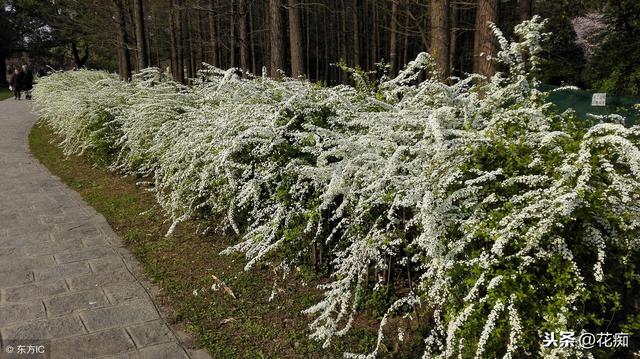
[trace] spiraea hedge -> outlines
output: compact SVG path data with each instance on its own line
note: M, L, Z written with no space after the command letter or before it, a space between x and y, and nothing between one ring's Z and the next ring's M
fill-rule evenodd
M370 82L365 74L353 70L354 86L328 87L301 80L276 81L263 76L241 80L235 71L206 67L192 86L180 85L153 68L144 71L126 83L107 73L94 71L59 72L41 79L34 90L37 114L63 139L60 145L68 155L83 153L121 173L149 178L158 201L174 226L190 218L208 218L220 228L237 232L241 240L226 251L246 254L248 270L258 262L276 263L284 272L293 267L313 268L331 279L322 285L324 299L307 309L312 337L328 345L349 331L357 314L366 311L380 317L378 342L372 353L344 355L358 358L386 356L389 339L417 342L423 358L620 357L637 350L640 343L640 127L624 128L619 116L601 117L588 124L570 111L557 113L534 78L544 35L542 20L535 18L516 27L519 40L510 43L495 29L501 49L496 59L503 70L488 80L477 75L445 82L438 81L430 55L422 53L396 77ZM630 333L629 345L588 349L579 345L553 345L543 339L561 332Z

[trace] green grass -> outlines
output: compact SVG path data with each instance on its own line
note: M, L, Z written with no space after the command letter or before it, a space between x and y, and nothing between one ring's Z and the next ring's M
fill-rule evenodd
M30 133L29 141L32 152L49 170L69 186L80 193L86 201L105 217L116 233L121 236L129 249L142 264L148 277L162 288L161 302L173 309L176 324L185 327L214 358L328 358L341 357L344 351L366 352L371 350L376 338L375 319L360 319L349 337L338 340L329 349L323 349L320 344L308 339L308 319L300 312L321 297L313 282L302 285L303 275L298 273L280 286L283 291L272 303L268 301L276 275L267 266L248 272L243 271L244 258L221 256L217 254L233 242L233 237L222 235L201 236L195 232L207 223L187 222L180 226L172 237L165 237L168 226L152 194L136 185L136 178L125 178L99 167L94 166L82 157L65 158L59 149L52 142L56 137L46 126L36 125ZM237 299L223 292L209 289L214 282L213 275L228 284ZM198 296L193 295L193 290L198 290ZM397 353L393 357L405 357Z
M0 101L3 100L13 97L13 93L9 91L10 90L4 88L0 88Z

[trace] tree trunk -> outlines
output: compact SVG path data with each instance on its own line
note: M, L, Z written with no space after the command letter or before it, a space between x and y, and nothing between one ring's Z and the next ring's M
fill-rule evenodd
M402 55L401 60L399 63L399 67L403 67L411 60L408 60L409 46L409 12L411 11L410 7L410 3L407 3L407 7L405 10L405 17L403 26L403 30L404 34L403 33L402 48Z
M270 76L277 79L281 78L280 70L284 68L283 54L284 50L282 29L282 21L280 11L280 0L269 0L270 33Z
M190 8L184 8L182 12L183 36L183 43L186 48L186 60L187 78L190 79L195 77L195 67L194 50L192 37L191 15L189 9Z
M0 54L0 72L1 70L0 77L0 88L7 88L9 84L8 85L6 66L6 55L4 54Z
M85 43L84 55L81 57L75 41L72 41L71 45L72 49L72 54L77 68L84 68L86 63L88 59L89 53L88 47Z
M353 32L353 60L354 60L352 65L354 68L360 66L360 60L361 62L360 53L360 48L359 27L359 23L358 18L359 20L358 7L358 0L353 0L351 11L352 12Z
M251 3L248 8L249 14L248 20L249 32L250 54L252 71L254 75L258 73L257 71L256 54L255 43L254 22Z
M249 71L248 43L247 22L247 7L246 0L238 0L238 11L239 19L238 23L239 31L239 38L240 60L240 66L242 70L242 75L245 79Z
M346 16L347 18L345 2L344 0L340 0L339 4L341 9L340 14L340 27L338 30L339 44L340 42L339 51L339 57L341 61L348 65L349 64L348 55L347 37L347 33ZM338 69L339 73L339 79L340 83L346 83L349 79L349 74L341 69Z
M176 18L176 10L174 4L174 0L168 0L169 4L170 20L170 38L171 44L170 48L171 52L170 64L170 68L172 76L175 81L180 81L178 75L178 66L179 62L178 59L178 55L177 44L179 37L177 33Z
M476 16L474 42L474 72L489 77L495 74L495 66L493 62L487 59L487 56L494 56L496 52L495 38L488 23L494 23L497 21L498 9L498 0L479 0L478 7L476 11Z
M176 43L177 54L176 71L176 80L183 83L185 82L185 76L184 69L185 71L184 56L184 36L183 15L184 9L182 8L183 4L183 0L174 0L176 1L174 9L175 9L175 15Z
M127 81L131 79L131 63L130 52L128 46L128 36L125 19L127 15L123 0L113 0L116 7L116 12L115 16L118 29L118 36L120 51L119 61L120 65L120 78Z
M229 67L235 67L236 65L235 51L236 43L235 35L236 29L235 30L236 24L236 13L235 0L231 0L231 13L230 35L229 58L229 63L230 61Z
M456 62L457 47L457 43L459 16L458 7L454 4L450 3L451 6L450 11L450 36L449 43L450 41L449 54L449 74L453 75L457 65Z
M215 0L210 0L209 3L208 21L210 38L211 64L212 65L217 67L220 66L218 59L218 41L216 27L214 8L214 4Z
M299 0L288 0L289 31L291 66L291 75L293 78L297 78L303 74L303 56L302 43L301 24L299 4Z
M198 8L197 12L198 30L197 32L198 36L197 41L199 54L198 61L200 67L202 64L207 62L206 53L206 32L203 25L204 19L203 20L202 10Z
M134 0L134 22L136 34L137 52L138 66L139 70L149 67L149 61L147 48L146 43L146 34L144 16L144 0Z
M398 0L392 0L391 23L391 28L389 50L390 57L389 58L389 73L392 77L396 75L397 59L398 55L397 48L398 42L397 38L398 32Z
M378 14L377 3L373 1L372 6L372 27L371 29L373 33L373 45L371 48L371 65L373 66L380 60L379 58L380 50L379 52L380 46L380 42L378 22Z
M518 0L519 15L519 19L521 22L527 20L529 20L532 16L532 0Z
M320 63L321 53L321 49L319 35L319 29L318 12L314 10L313 15L314 22L317 27L314 32L315 52L315 76L314 80L319 81L323 79L321 75Z
M437 70L442 80L450 76L449 58L450 44L449 13L449 0L431 0L431 53L435 60L437 66Z

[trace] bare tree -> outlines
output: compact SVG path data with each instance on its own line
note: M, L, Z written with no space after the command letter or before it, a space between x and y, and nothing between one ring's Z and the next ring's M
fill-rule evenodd
M449 61L450 41L449 16L450 8L449 0L431 0L431 54L434 56L440 77L445 78L449 77L450 73Z
M177 81L183 82L185 78L184 76L183 35L182 17L181 12L182 0L169 0L170 6L170 28L172 47L172 76Z
M360 15L358 11L358 0L354 0L351 7L351 11L353 26L353 60L354 60L352 65L355 67L359 66L361 61L360 56L360 46L359 27L359 23L358 19ZM366 9L366 5L364 8Z
M489 24L497 22L498 10L498 0L479 0L476 13L474 43L474 72L486 76L492 76L495 72L495 67L494 63L486 58L495 55L496 49L495 40Z
M210 39L209 43L211 55L210 57L212 66L220 66L218 58L218 37L216 29L216 25L214 7L215 0L209 0L208 22L209 28L209 33Z
M129 37L125 20L127 16L126 8L122 0L113 0L116 9L115 16L117 28L119 47L119 75L122 80L131 80L131 60L129 48Z
M282 20L280 12L280 0L270 0L269 3L270 38L270 75L275 78L280 78L281 76L279 70L283 70L284 66L283 54L284 50L282 24Z
M398 52L397 47L398 49L398 0L391 0L392 4L391 19L391 28L389 50L389 58L390 74L393 76L396 72Z
M297 78L304 74L303 65L302 35L301 32L301 21L299 5L299 0L288 0L289 31L290 49L291 71L292 71L291 76Z
M134 16L134 22L136 34L136 38L138 66L138 70L145 68L149 66L148 50L146 42L146 37L144 5L144 0L133 0Z
M518 0L519 20L522 21L528 20L531 18L532 14L532 0Z
M240 63L240 66L242 70L243 77L246 78L249 71L248 37L247 28L247 7L246 0L238 0L238 13L239 19L238 23L239 31Z

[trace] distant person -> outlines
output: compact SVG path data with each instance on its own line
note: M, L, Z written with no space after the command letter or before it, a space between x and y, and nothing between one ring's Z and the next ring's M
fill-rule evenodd
M31 91L33 87L33 78L34 80L33 74L30 68L25 64L22 67L22 78L21 91L25 91L25 97L27 100L31 100Z
M21 98L21 87L23 80L22 81L23 74L19 68L15 68L10 82L11 91L13 91L15 100L20 100Z

